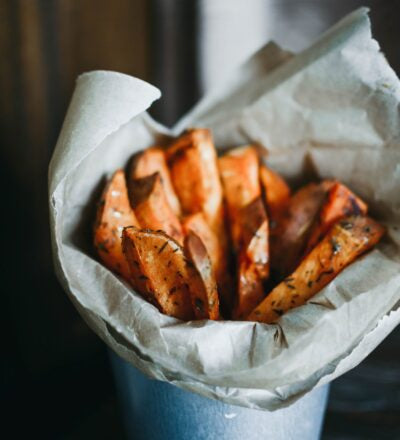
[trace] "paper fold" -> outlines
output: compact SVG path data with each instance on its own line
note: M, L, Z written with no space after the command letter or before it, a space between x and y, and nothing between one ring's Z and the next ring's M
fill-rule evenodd
M160 98L161 94L157 88L142 80L120 73L108 71L95 71L79 75L77 82L51 162L49 172L50 191L54 190L61 180L66 177L66 170L74 169L84 157L88 155L104 138L134 117L149 108L153 101Z

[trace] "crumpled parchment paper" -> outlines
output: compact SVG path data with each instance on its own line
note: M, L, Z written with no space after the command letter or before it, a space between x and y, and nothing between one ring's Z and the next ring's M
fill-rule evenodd
M156 88L140 80L118 73L98 71L80 76L50 165L49 188L53 250L57 274L69 296L87 323L118 354L149 376L224 402L258 409L273 410L288 405L315 387L328 382L357 365L387 336L400 321L400 83L372 38L367 10L361 9L352 13L321 37L312 47L297 55L286 52L273 43L268 44L250 59L225 83L208 95L170 131L152 120L145 110L161 95ZM95 204L106 176L125 164L133 153L189 126L211 127L218 148L258 141L269 149L268 162L294 184L300 183L309 175L325 178L336 177L349 186L368 202L372 216L388 225L388 235L377 248L346 269L307 304L284 315L276 326L249 322L183 322L161 314L117 277L98 262L91 245Z

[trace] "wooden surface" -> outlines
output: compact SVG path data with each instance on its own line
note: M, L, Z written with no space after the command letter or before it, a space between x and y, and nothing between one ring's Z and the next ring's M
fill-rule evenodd
M3 338L1 368L2 372L1 397L6 405L5 422L11 424L16 434L40 434L42 438L123 438L118 406L105 347L83 322L61 289L53 273L50 245L47 202L47 168L77 75L85 71L96 69L116 70L150 80L167 92L154 111L164 122L171 123L194 103L199 93L196 77L195 39L196 35L196 2L129 0L0 0L0 110L1 174L3 209L2 223L3 253L2 314L1 327ZM361 366L333 383L323 439L400 439L400 331L396 330ZM372 15L374 28L393 66L400 70L399 41L399 0L369 2L374 8Z

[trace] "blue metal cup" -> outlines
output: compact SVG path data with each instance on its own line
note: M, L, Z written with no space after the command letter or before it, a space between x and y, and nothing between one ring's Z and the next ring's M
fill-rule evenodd
M182 390L170 384L150 379L112 352L111 359L128 438L136 440L221 440L225 439L234 440L292 440L319 440L328 396L328 385L317 388L289 407L272 412L255 410L227 404L206 398L196 394Z

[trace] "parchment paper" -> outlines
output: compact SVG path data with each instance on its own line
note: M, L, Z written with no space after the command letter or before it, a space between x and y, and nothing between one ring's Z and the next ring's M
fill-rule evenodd
M147 375L224 402L254 408L272 410L288 405L318 385L326 383L357 365L387 336L400 321L400 83L372 38L366 8L351 14L335 26L308 50L293 56L272 43L268 44L239 69L231 79L204 98L171 132L152 120L145 111L161 92L143 81L113 72L93 72L80 76L49 169L49 193L54 257L57 273L67 293L89 325L112 349ZM249 322L183 322L161 314L112 273L98 262L91 246L94 206L105 177L126 163L133 153L189 126L204 126L212 129L218 148L259 141L271 151L267 161L294 184L301 182L311 173L321 178L336 177L348 185L369 203L373 216L389 226L388 236L376 249L346 269L307 304L284 315L276 326Z

